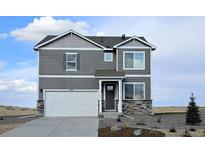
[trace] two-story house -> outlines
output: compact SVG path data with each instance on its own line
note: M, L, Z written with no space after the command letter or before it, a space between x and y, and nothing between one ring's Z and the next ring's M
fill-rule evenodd
M119 114L126 112L126 108L130 105L138 111L138 109L151 111L152 107L151 86L151 52L157 48L148 42L144 37L128 37L124 35L118 37L114 36L84 36L72 30L56 36L47 36L33 48L37 51L38 57L38 99L44 101L44 116L97 116L106 112L118 112Z

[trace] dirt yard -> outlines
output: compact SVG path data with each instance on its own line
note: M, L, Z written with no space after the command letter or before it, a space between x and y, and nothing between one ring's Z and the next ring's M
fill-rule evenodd
M21 107L11 106L4 106L0 105L0 134L2 134L21 125L38 117L34 114L36 114L36 110L32 108ZM28 116L28 117L25 116L29 115ZM29 117L30 116L32 117Z
M36 112L36 110L32 108L21 107L9 106L4 106L0 105L0 116L13 116L26 115L35 114Z
M6 124L0 125L0 134L2 134L6 132L19 126L20 125L22 124L20 123L16 124Z

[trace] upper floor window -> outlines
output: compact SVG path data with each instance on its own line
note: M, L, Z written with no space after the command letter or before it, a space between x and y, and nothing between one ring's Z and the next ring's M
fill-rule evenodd
M66 53L66 70L69 71L76 71L77 69L77 53Z
M144 70L145 68L145 52L141 51L124 51L123 54L123 69L126 70Z
M104 61L108 62L112 62L113 60L113 53L104 53Z

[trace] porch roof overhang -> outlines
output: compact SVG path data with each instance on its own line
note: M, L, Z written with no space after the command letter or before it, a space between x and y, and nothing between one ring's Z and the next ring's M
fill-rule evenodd
M119 79L125 78L125 73L123 72L118 71L114 70L102 69L96 69L95 72L95 77L98 78L103 78L112 79L121 78Z

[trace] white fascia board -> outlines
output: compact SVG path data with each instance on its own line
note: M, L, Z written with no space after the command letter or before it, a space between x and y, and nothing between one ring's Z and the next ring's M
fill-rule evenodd
M48 91L52 92L56 91L57 92L62 92L60 91L65 92L76 92L83 91L87 92L85 91L89 92L93 92L91 91L96 92L100 89L45 89L42 91L46 92L50 92Z
M144 75L134 75L128 74L130 75L125 75L125 77L151 77L151 75L150 74Z
M99 79L99 82L108 81L121 81L123 79L110 79L106 78L108 79Z
M97 77L93 75L39 75L39 78L118 78L133 77L151 77L151 75L149 74L142 75L132 74L129 74L125 75L125 77L123 76L124 77L120 76L97 76Z
M126 77L124 76L98 76L95 78L102 79L100 78L106 79L108 79L113 78L111 79L116 78L121 78L122 79Z
M39 78L95 78L95 76L93 75L39 75Z
M39 49L42 50L93 50L97 51L95 50L103 51L103 49L99 48L55 48L51 47L53 48L49 47L43 47Z
M152 47L141 47L135 46L137 47L131 46L133 47L127 46L121 46L123 47L118 47L118 49L150 49Z
M37 100L39 100L39 72L40 68L39 65L40 67L39 62L39 53L37 53Z
M132 40L132 39L136 39L141 42L149 46L153 49L155 49L157 48L153 45L141 39L136 36L134 36L120 43L113 46L113 48L116 48L121 45Z
M71 29L71 30L68 31L59 35L59 36L54 37L54 38L43 43L38 45L39 46L34 47L35 50L38 50L38 48L53 41L66 35L70 33L73 33L82 38L94 44L99 47L100 47L105 50L106 48L103 46L93 41L78 33Z

